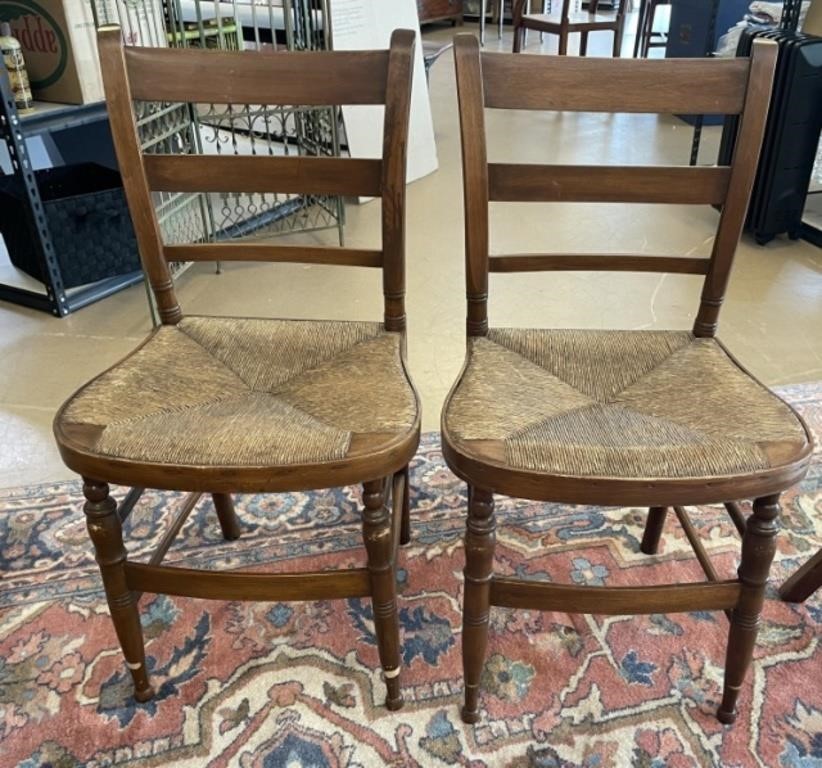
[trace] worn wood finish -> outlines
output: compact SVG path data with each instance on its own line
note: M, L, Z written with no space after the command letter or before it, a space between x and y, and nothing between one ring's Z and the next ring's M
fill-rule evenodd
M801 603L822 586L822 550L819 550L813 557L802 566L790 577L784 583L780 588L779 593L782 600L794 603Z
M363 484L363 537L368 557L368 571L379 656L388 693L385 706L390 710L397 710L402 707L403 701L400 685L400 666L399 627L396 600L396 576L392 554L391 530L384 492L385 485L381 479Z
M754 500L752 515L747 522L742 544L742 555L738 573L742 588L740 598L733 611L726 657L726 668L723 695L717 717L723 723L733 723L736 718L736 702L751 660L758 630L761 611L771 563L776 550L777 518L779 511L779 494Z
M380 196L383 188L381 182L382 164L380 160L336 157L289 157L250 155L182 155L148 154L143 158L148 184L153 191L183 192L267 192L327 195Z
M116 155L138 245L142 266L154 295L160 320L164 324L176 324L183 316L176 296L168 265L163 256L162 238L141 158L141 151L132 110L133 96L125 68L124 50L119 27L105 27L98 31L98 47L110 126Z
M692 521L685 508L681 506L675 506L674 511L679 522L706 577L709 582L716 582L720 581L718 574L715 569L694 526Z
M741 591L739 582L734 580L706 583L660 585L649 587L588 587L529 581L504 577L494 577L491 583L491 604L495 606L536 610L608 615L645 614L727 609L735 606Z
M640 547L641 552L650 555L658 554L659 545L668 511L668 507L650 507L649 512Z
M383 136L382 191L382 244L385 257L383 274L384 310L384 322L387 330L402 331L406 326L405 301L405 234L406 166L408 143L408 131L412 89L414 32L406 30L396 30L392 36L392 47L388 63L387 86L393 97L386 105Z
M402 516L401 528L399 541L400 545L406 545L410 543L411 539L410 502L410 472L409 467L407 464L403 471L403 479Z
M233 501L230 494L213 493L212 498L219 523L224 539L229 540L237 540L241 535L241 529L239 521L235 511Z
M126 563L127 553L123 542L121 525L114 499L109 494L109 487L106 483L83 477L83 491L85 498L84 510L89 534L95 549L95 557L100 569L113 624L134 684L135 698L142 702L148 701L154 694L148 680L142 634L136 602L126 579Z
M726 502L725 506L737 530L740 535L744 534L746 526L746 521L744 513L738 502Z
M134 487L129 490L124 498L118 506L118 515L120 518L121 523L126 521L144 492L145 488Z
M710 265L707 259L684 257L651 256L620 254L513 254L511 255L489 256L489 273L511 273L529 271L595 271L675 273L680 274L706 274Z
M255 104L320 106L358 104L384 104L386 97L388 51L306 51L287 54L213 50L190 48L183 57L174 48L145 48L130 46L125 49L125 61L134 99L148 101L232 104Z
M491 599L491 585L493 577L493 562L496 527L493 496L489 490L468 486L468 514L466 526L463 613L462 647L465 691L465 700L461 715L464 722L473 723L479 720L479 690L482 671L486 656Z
M488 329L487 309L489 236L488 223L488 168L484 135L484 102L482 74L478 65L479 43L473 36L461 35L455 38L454 50L460 120L464 200L467 300L468 304L467 323L468 336L481 336L486 334Z
M656 166L604 166L491 163L488 168L489 201L538 202L639 203L689 204L718 204L723 202L727 191L730 170L726 167ZM594 176L596 183L591 183Z
M158 565L162 562L170 547L182 528L185 522L201 497L200 493L192 492L186 496L180 509L169 527L166 531L150 558L149 563L152 567Z
M716 334L720 309L724 299L736 249L743 227L749 204L765 129L778 51L776 43L764 40L754 47L750 65L749 84L736 142L728 195L723 207L712 252L712 264L703 286L700 305L693 331L696 336L709 337Z
M174 566L161 566L130 561L125 564L128 588L140 592L166 594L204 599L258 601L298 601L340 599L352 597L368 597L370 593L370 582L366 568L351 569L342 571L322 571L280 574L235 572L213 572Z
M563 0L560 13L542 14L525 13L528 0L514 0L512 8L513 33L513 53L519 53L523 47L526 30L539 31L541 36L546 33L559 36L558 53L562 56L567 54L569 34L580 33L580 56L586 56L589 32L602 31L613 32L613 56L617 59L620 55L626 8L626 0L620 0L613 15L598 12L598 0L589 0L588 12L571 10L571 0Z
M455 43L463 151L469 336L487 333L488 271L550 270L575 268L637 270L664 267L673 272L707 275L700 318L710 323L716 317L704 314L704 306L717 307L733 251L753 170L773 73L774 44L757 41L751 61L614 61L480 54L475 39L459 36ZM768 566L772 557L777 495L803 477L812 456L812 437L805 426L805 442L786 440L770 469L716 477L668 478L559 475L511 467L503 439L456 439L443 418L443 454L450 468L469 485L463 642L465 681L464 721L477 721L479 683L486 651L489 606L611 614L734 609L729 645L725 693L718 717L726 722L732 721L736 697L749 662ZM493 494L562 503L651 507L641 550L656 553L667 509L673 505L709 581L705 584L674 584L620 588L564 585L493 576ZM487 165L483 120L484 107L628 112L737 113L744 108L745 143L731 167L695 170L630 168L570 168ZM720 227L722 241L710 260L688 258L594 254L488 256L488 198L503 200L714 203L724 206ZM743 560L738 580L720 581L683 506L756 497L755 512L744 533ZM698 335L710 335L713 327L697 322ZM448 399L460 385L468 362ZM752 88L745 91L750 67ZM730 355L741 371L755 381Z
M165 257L169 262L186 261L245 261L320 264L342 266L383 267L383 255L381 250L358 249L334 247L287 245L273 245L269 243L236 242L208 243L168 246L164 249Z
M269 260L384 268L385 330L398 333L403 374L412 390L405 368L404 307L405 176L414 33L400 30L393 34L390 51L341 53L232 53L186 49L123 49L119 28L106 28L98 35L108 104L116 149L141 254L164 324L177 323L182 316L170 279L167 260ZM407 468L419 443L419 401L417 395L415 421L405 430L352 434L346 457L331 461L276 466L264 465L156 464L96 454L88 437L89 425L68 422L65 404L55 418L55 435L65 463L85 476L132 487L119 514L104 481L86 480L86 513L115 626L140 701L151 697L136 602L142 591L223 600L318 600L372 597L380 657L388 688L387 706L394 710L403 704L399 686L400 648L397 613L395 548L407 531L408 509ZM277 574L205 571L160 564L203 492L211 495L224 538L235 539L241 532L230 494L306 490L365 483L363 529L369 567L350 570ZM141 156L132 107L133 100L178 102L319 104L385 104L384 153L381 159ZM381 250L266 245L252 242L180 244L163 249L148 184L163 191L278 191L315 194L357 194L383 197L383 246ZM128 562L120 526L144 488L190 491L148 563ZM393 479L393 531L385 504L389 477Z
M521 60L504 54L482 53L482 70L485 81L485 106L489 108L629 113L691 114L737 114L743 108L749 64L745 59L663 59L649 69L646 61L629 59L561 58L546 56L529 56ZM608 87L595 87L603 83Z

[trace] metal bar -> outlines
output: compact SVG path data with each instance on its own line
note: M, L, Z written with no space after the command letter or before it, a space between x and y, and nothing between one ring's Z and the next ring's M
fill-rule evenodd
M137 502L144 492L145 488L135 487L130 489L118 506L118 514L122 523L128 518Z
M738 502L726 502L725 506L737 530L740 535L744 534L746 527L746 518L742 509Z
M136 271L129 273L105 279L88 287L76 291L66 296L64 304L67 313L75 311L111 295L125 288L143 281L143 271Z
M48 225L46 214L40 194L36 176L30 160L7 69L4 64L0 63L0 95L2 99L2 119L0 125L15 176L19 178L25 195L24 206L28 228L32 235L32 243L40 268L52 312L59 317L68 313L65 303L65 292Z

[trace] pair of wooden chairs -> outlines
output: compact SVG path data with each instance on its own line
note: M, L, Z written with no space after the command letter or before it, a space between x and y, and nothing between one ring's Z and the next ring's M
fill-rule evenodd
M455 42L464 167L468 358L443 410L443 450L449 465L469 486L463 633L467 723L479 717L479 691L491 605L612 614L702 610L732 610L721 721L730 722L752 651L776 534L779 493L804 476L812 444L800 417L740 367L714 336L761 143L775 60L775 45L757 40L751 60L622 61L480 54L476 38L460 35ZM146 270L163 323L134 353L80 390L59 412L54 429L65 463L84 477L85 510L114 624L140 701L151 696L137 606L142 591L233 600L304 600L370 596L389 709L401 706L399 637L395 585L396 546L409 538L408 466L419 441L419 404L404 363L404 191L413 34L397 30L389 51L268 54L123 48L117 28L100 32L101 57L116 148ZM368 566L352 570L281 575L204 572L160 563L194 502L188 502L148 564L129 560L121 531L136 491L117 510L108 483L211 494L226 539L241 533L229 495L363 484L363 534ZM654 551L667 507L674 506L711 582L607 589L539 583L494 575L494 493L556 502L651 506L644 549ZM597 167L488 164L483 108L743 114L732 167ZM385 104L383 159L141 155L131 100L288 104ZM509 329L488 327L488 273L556 269L655 271L705 275L704 290L692 333ZM696 203L722 206L712 258L549 254L488 256L489 200ZM161 240L149 190L277 191L381 196L383 249L377 251L235 243L165 246ZM169 274L168 261L204 259L307 262L382 268L385 311L382 323L271 320L182 316ZM738 579L720 580L713 571L681 505L726 502L744 535ZM753 498L753 512L746 522L735 500Z

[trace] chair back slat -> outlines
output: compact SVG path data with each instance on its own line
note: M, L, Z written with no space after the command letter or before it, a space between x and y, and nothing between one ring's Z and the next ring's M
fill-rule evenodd
M690 257L677 257L619 254L514 254L502 256L489 256L489 272L502 273L546 271L601 271L674 273L707 275L710 264L709 259Z
M549 202L603 202L697 204L720 204L725 200L731 170L726 167L699 168L695 167L590 166L510 164L493 164L489 164L489 200L494 201Z
M221 243L206 243L170 246L165 247L165 256L169 262L202 261L248 261L281 262L370 267L383 267L383 251L377 250L313 246L283 245L273 246L265 243L251 242L225 242Z
M292 262L382 268L386 329L400 332L405 328L405 178L415 33L408 30L394 30L388 51L340 51L271 53L124 47L120 27L105 27L98 31L98 45L114 143L142 260L164 324L175 324L181 317L168 262L206 260ZM132 102L279 105L296 106L385 105L382 159L259 155L145 154L140 145ZM213 194L260 193L379 197L382 203L382 248L374 250L268 244L250 240L167 245L163 244L151 191Z
M154 191L185 192L261 192L298 193L325 195L380 196L382 192L381 179L381 161L372 159L353 159L333 157L283 157L262 155L244 156L222 155L158 155L150 154L143 157L149 187Z
M668 59L656 61L654 67L648 68L644 60L526 55L520 60L511 55L482 54L485 106L489 108L635 113L696 114L738 114L743 108L749 63L744 59Z
M344 52L314 51L280 53L252 51L220 51L190 48L182 58L177 49L125 47L125 58L133 98L137 100L200 103L326 106L348 104L385 104L388 51L348 51Z
M458 35L454 46L462 141L466 244L467 329L470 336L487 334L488 272L579 271L667 272L705 276L701 304L694 327L696 336L713 335L747 208L762 141L776 62L777 47L772 41L756 40L750 59L716 60L624 60L481 53L473 35ZM488 163L484 122L484 108L699 114L742 114L732 165L717 167L661 166L577 166ZM490 201L701 204L719 206L721 212L710 258L614 254L489 254L488 210Z

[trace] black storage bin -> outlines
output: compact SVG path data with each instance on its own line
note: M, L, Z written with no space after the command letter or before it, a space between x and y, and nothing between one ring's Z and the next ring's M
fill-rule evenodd
M63 284L67 288L88 284L110 277L133 272L141 268L135 236L118 172L93 163L85 163L35 172ZM17 177L0 177L0 228L13 264L36 279L45 280L32 243L25 214L23 185Z

